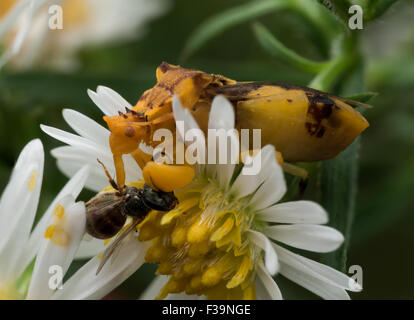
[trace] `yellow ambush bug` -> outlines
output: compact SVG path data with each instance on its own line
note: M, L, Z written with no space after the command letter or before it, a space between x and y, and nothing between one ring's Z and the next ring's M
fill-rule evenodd
M189 109L201 128L206 132L208 118L213 98L217 95L223 95L233 103L236 115L236 128L241 129L261 129L261 145L273 144L286 161L302 161L306 162L323 160L332 158L349 146L369 125L366 119L350 105L364 106L364 104L346 99L308 88L276 82L239 82L222 76L184 68L163 62L156 70L157 83L154 87L144 92L135 107L117 116L104 117L111 132L110 144L113 155L118 185L122 186L126 182L122 158L122 154L131 154L141 168L147 184L153 188L168 192L184 186L190 182L194 175L192 167L187 165L177 165L155 164L149 155L142 152L138 147L141 142L154 147L161 142L152 140L153 133L159 128L176 129L172 109L172 97L177 94L184 107Z

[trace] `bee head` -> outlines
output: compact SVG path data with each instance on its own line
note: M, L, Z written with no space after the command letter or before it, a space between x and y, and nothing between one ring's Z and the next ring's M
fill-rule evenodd
M156 191L151 188L147 185L144 185L144 187L142 190L143 200L146 205L151 208L156 210L163 211L169 211L175 208L178 202L178 201L173 192Z
M144 214L148 212L148 206L144 203L143 198L143 189L139 189L135 187L131 186L127 186L124 193L125 205L126 211L127 209L127 214L131 216L136 216L142 214Z

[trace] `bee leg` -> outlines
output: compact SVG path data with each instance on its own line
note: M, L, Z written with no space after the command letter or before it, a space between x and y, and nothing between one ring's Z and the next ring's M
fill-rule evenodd
M116 182L113 179L109 173L105 165L98 159L97 158L98 163L102 166L107 177L112 187L117 190L120 191L118 186Z
M157 163L153 161L149 161L143 169L143 176L146 183L152 188L156 190L160 190L166 192L170 192L183 187L189 184L194 178L195 174L193 166L187 165L177 165L163 164Z

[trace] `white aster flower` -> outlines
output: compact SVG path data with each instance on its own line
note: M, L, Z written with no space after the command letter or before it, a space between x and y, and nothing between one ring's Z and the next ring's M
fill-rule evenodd
M43 125L41 125L42 130L56 139L69 145L52 149L51 153L57 160L57 166L66 176L70 177L84 165L87 164L91 167L91 174L85 186L92 190L98 192L108 185L108 179L104 173L101 166L97 163L97 158L104 163L111 172L115 172L111 150L109 144L109 130L100 125L93 120L74 110L66 109L63 112L63 116L66 121L78 135L72 134L59 129ZM130 104L116 92L109 88L99 86L96 92L88 90L89 96L105 115L111 116L118 114L118 111L125 112L125 107L132 108ZM125 155L124 158L126 174L126 181L135 182L142 179L142 174L140 169L133 158L129 155Z
M79 248L80 243L85 231L85 203L75 201L88 177L89 170L87 166L81 168L63 188L43 215L31 232L39 200L42 182L44 162L44 156L43 147L40 140L34 140L26 145L19 157L12 173L11 178L2 195L0 202L0 231L2 235L0 242L0 299L99 299L106 295L127 278L144 260L143 254L145 245L137 241L131 242L120 251L118 255L119 264L108 264L97 277L95 273L100 259L96 257L88 262L62 285L60 289L55 290L61 281Z
M282 298L280 291L272 276L277 272L325 299L349 299L346 290L357 291L361 289L350 278L334 269L291 252L282 245L315 252L329 252L337 249L343 242L343 235L331 227L323 226L328 220L327 213L318 204L311 201L297 201L278 203L287 191L282 169L276 160L274 146L267 145L252 159L248 159L245 163L254 163L260 159L261 163L259 174L253 175L244 174L245 166L239 174L235 165L228 164L214 165L198 165L197 176L190 185L176 192L180 203L177 208L161 217L156 221L141 225L140 238L146 240L155 239L147 254L147 260L161 263L157 273L168 275L168 280L158 278L143 298L149 298L151 293L158 292L158 297L164 298L169 294L183 293L201 295L216 299L238 299L243 298L278 299ZM214 99L208 125L209 129L234 129L235 119L233 107L225 98L219 96ZM187 130L199 127L188 110L183 108L176 97L173 101L173 110L176 121L184 121ZM239 141L235 130L230 138ZM235 152L238 156L239 150L229 148L228 153ZM207 153L215 151L208 147ZM181 136L185 136L186 132L180 132Z
M121 5L118 1L108 0L60 0L56 1L46 0L1 0L0 5L0 43L6 48L3 56L0 60L0 67L13 57L13 66L23 68L31 67L36 63L41 63L60 68L68 68L77 65L73 55L80 49L86 46L93 46L117 42L141 36L145 31L145 26L149 21L165 12L168 8L168 0L123 0ZM59 14L56 10L56 4L62 8L62 29L51 29L48 21L57 22L52 16Z
M151 212L140 226L139 240L151 242L145 257L145 261L160 263L157 273L161 274L141 298L183 298L183 294L190 298L203 296L209 298L242 298L281 299L282 295L272 276L279 273L325 299L349 299L346 290L357 291L361 289L354 281L339 271L294 253L283 247L288 246L315 252L328 252L337 249L343 242L343 235L331 227L323 226L328 220L327 213L317 204L311 201L297 201L278 203L287 190L282 170L275 157L275 149L271 146L266 146L255 156L245 162L254 163L260 159L262 167L257 175L246 175L238 172L239 167L235 164L197 165L196 177L190 185L175 192L180 204L169 213ZM45 132L69 145L52 151L60 167L69 177L80 165L96 163L96 153L106 157L109 167L111 154L108 141L109 131L77 112L64 110L64 118L80 136L75 135L53 128L42 126ZM234 129L235 119L233 107L224 97L216 97L213 102L208 128ZM99 87L97 93L89 92L92 99L106 115L113 115L131 105L110 89ZM173 101L173 110L176 121L183 121L188 129L199 128L188 110L184 109L176 96ZM106 177L97 164L92 188L97 191L107 186ZM127 157L126 169L128 182L141 177L137 165ZM238 139L235 130L229 139ZM236 152L238 157L239 150L229 149L228 153ZM180 132L181 136L185 136L185 132Z

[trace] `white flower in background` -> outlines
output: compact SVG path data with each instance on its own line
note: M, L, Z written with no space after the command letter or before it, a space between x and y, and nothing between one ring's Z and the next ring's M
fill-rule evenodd
M167 10L169 6L168 0L122 0L122 2L111 0L60 0L56 1L46 0L0 0L0 42L5 48L4 54L0 61L0 67L13 57L12 63L13 67L27 68L39 63L50 65L54 67L66 69L76 66L74 55L81 48L87 46L95 46L140 37L145 31L147 23ZM54 15L56 14L55 5L61 5L63 16L63 29L52 30L49 26L49 20L55 23Z
M89 261L62 285L61 289L55 290L54 283L59 284L76 254L83 236L85 232L85 206L83 202L75 202L88 177L89 171L87 166L81 168L63 188L43 215L31 232L38 204L42 182L44 162L44 156L43 147L40 140L32 140L22 151L17 161L9 182L4 191L0 201L0 231L2 235L0 242L0 299L98 299L104 297L128 277L144 262L145 245L137 241L131 241L121 249L117 257L119 264L107 264L98 276L95 275L100 260L97 256Z
M282 170L275 157L275 148L266 145L254 158L248 158L247 162L256 163L260 158L261 168L258 175L244 175L235 164L211 165L197 165L196 177L190 185L175 192L180 204L169 213L151 212L140 226L139 239L151 244L145 255L145 261L159 263L158 273L161 274L141 298L163 298L204 296L212 299L239 298L281 299L282 295L272 276L277 272L325 299L349 299L346 290L357 291L361 289L352 279L334 269L296 254L284 248L281 244L315 252L328 252L337 249L343 242L343 235L335 229L322 225L328 222L327 213L316 203L309 201L298 201L278 203L287 189ZM97 153L111 164L111 154L108 141L109 132L92 120L72 110L64 110L64 116L67 122L80 136L42 125L44 132L69 145L52 150L62 171L69 176L84 164L95 164L96 170L91 188L98 191L106 187L108 183L102 169L96 163ZM235 121L234 109L224 97L216 97L213 102L208 128L234 129ZM106 115L113 115L131 105L111 89L99 87L97 93L89 92L91 98ZM172 101L175 121L183 121L188 129L199 128L188 110L183 109L177 97ZM126 158L127 181L137 181L142 175L132 159ZM236 152L238 157L239 150L229 149L227 153ZM230 139L239 139L234 131ZM185 136L185 132L180 132L181 136Z

